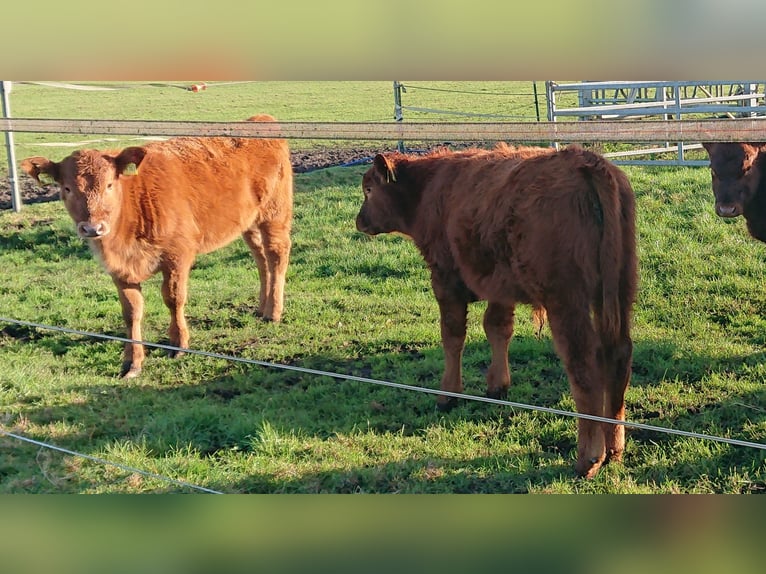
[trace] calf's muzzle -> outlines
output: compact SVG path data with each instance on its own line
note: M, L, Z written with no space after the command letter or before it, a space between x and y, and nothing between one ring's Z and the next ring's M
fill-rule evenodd
M742 212L740 207L736 204L730 204L716 203L715 209L718 216L725 218L731 218L739 216Z
M77 225L77 231L79 236L83 238L97 238L102 237L108 234L110 230L108 223L102 221L97 223L86 222L79 222Z

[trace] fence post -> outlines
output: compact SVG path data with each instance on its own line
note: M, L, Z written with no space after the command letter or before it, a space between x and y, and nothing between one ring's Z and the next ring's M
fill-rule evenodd
M745 94L749 95L757 93L758 84L747 83L745 86L744 91ZM749 107L753 107L757 106L757 99L752 97L751 99L742 101L742 104ZM751 117L755 117L756 115L753 111L748 114L742 114L743 118L748 115ZM766 84L763 89L766 93Z
M546 92L547 112L547 118L549 122L555 122L556 120L555 107L556 109L554 81L545 81ZM557 142L551 142L551 147L557 150L559 149L559 143Z
M18 182L14 144L13 132L7 131L5 135L8 161L10 188L11 186L12 208L14 212L19 212L21 208L21 202L20 193L18 187ZM11 81L0 81L0 91L2 95L3 118L11 118L9 95L11 90Z
M676 115L676 119L680 121L682 118L681 87L680 82L674 83L675 91L675 99ZM678 156L677 155L679 164L683 164L685 160L684 153L684 144L681 140L677 142Z
M403 88L402 84L397 81L393 81L394 97L394 117L395 121L399 122L403 122L401 95ZM404 143L400 140L397 145L398 151L404 153Z
M536 81L533 81L533 87L534 101L536 113L536 121L540 123L540 113L538 93L537 85Z

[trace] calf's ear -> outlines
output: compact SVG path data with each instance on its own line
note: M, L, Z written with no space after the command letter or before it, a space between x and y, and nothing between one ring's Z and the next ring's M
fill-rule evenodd
M51 161L44 157L37 156L23 159L20 165L23 171L35 179L39 184L44 185L50 184L55 182L59 182L59 164Z
M133 146L124 149L115 159L117 172L122 175L136 175L138 167L144 158L146 153L145 148L137 146Z
M387 183L396 182L396 176L393 164L386 157L381 154L377 154L373 160L373 165L380 179Z
M760 152L760 148L755 144L743 144L744 153L744 157L743 166L747 168L751 167L753 163L757 160Z

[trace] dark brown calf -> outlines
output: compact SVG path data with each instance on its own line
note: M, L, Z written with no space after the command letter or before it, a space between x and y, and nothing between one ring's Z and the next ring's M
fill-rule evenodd
M563 361L579 413L625 420L624 394L630 379L632 356L631 315L637 287L637 268L633 192L625 174L599 155L575 147L556 152L503 147L490 153L440 153L423 156L397 154L377 155L363 178L364 201L356 220L357 229L370 235L398 231L411 237L430 268L433 291L440 307L445 366L440 389L462 393L461 359L465 340L468 302L488 300L483 322L493 357L487 373L487 395L498 398L506 395L510 384L508 353L516 303L527 303L546 310L556 348ZM582 476L593 477L608 456L619 460L624 449L624 426L579 419L577 469ZM440 395L437 404L448 408L454 400Z
M709 156L716 213L721 217L730 218L744 215L750 234L756 239L766 242L766 176L766 143L702 143Z
M20 167L39 182L47 176L59 184L63 201L81 237L86 240L116 284L129 339L142 340L143 297L140 284L160 270L163 274L162 297L171 314L169 337L172 346L188 349L189 333L184 313L189 273L197 255L218 249L242 234L256 261L260 278L259 314L268 320L279 321L282 316L285 278L291 246L293 176L288 143L284 140L233 138L177 138L119 151L79 150L57 163L39 156L23 160ZM128 378L139 375L144 361L144 347L137 343L126 343L121 376ZM250 121L274 121L269 115L254 116Z

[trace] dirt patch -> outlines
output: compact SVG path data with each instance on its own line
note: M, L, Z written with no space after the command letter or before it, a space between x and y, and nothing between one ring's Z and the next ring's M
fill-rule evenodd
M327 148L304 151L293 151L291 155L294 173L304 173L329 167L360 164L370 161L375 154L381 151L391 151L396 147L392 145L389 150L382 150L378 148L359 148L355 147ZM23 172L18 173L22 204L28 204L59 200L59 193L57 185L42 187L34 183L32 179ZM12 202L10 182L6 177L0 180L0 209L8 209L12 208ZM449 146L455 148L467 147L474 144L467 143L453 144L446 142L429 144L428 148Z
M369 148L334 148L330 149L320 149L305 151L295 151L291 152L292 164L295 173L303 173L319 169L350 164L363 163L367 161L371 161L372 157L381 150Z
M25 173L19 173L19 183L21 200L23 204L28 204L42 202L53 201L59 199L59 192L58 187L54 186L42 187L36 184ZM2 178L0 181L0 209L8 209L12 208L12 199L10 182L8 178Z

